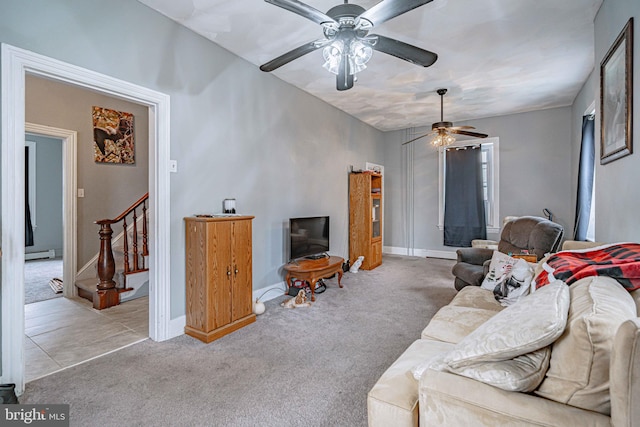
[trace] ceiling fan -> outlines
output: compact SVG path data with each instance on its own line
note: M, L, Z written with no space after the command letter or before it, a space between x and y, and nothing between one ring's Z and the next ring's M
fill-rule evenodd
M471 126L453 126L453 123L444 121L443 116L443 100L444 96L447 92L447 89L438 89L437 92L441 99L441 109L440 122L432 123L432 130L430 133L422 135L404 143L401 145L405 145L427 136L432 135L434 137L431 142L436 147L449 145L456 141L454 134L458 134L479 138L485 138L489 135L481 133L469 131L468 129L476 129Z
M282 8L315 22L321 26L324 34L323 38L304 44L260 66L261 71L270 72L302 56L323 47L324 68L337 75L337 90L347 90L353 87L356 73L363 70L370 59L374 50L388 54L417 65L427 67L433 64L437 59L437 54L397 40L376 34L369 34L373 27L432 1L433 0L383 0L367 10L358 5L349 4L347 0L324 13L298 0L265 0L266 2Z

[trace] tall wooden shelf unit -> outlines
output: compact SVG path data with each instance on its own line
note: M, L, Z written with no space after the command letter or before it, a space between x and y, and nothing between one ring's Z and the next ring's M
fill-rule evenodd
M351 173L349 180L349 207L350 213L349 218L350 222L349 255L351 266L355 262L358 256L365 256L361 268L369 271L382 264L382 174L367 171L362 173Z
M212 341L254 322L256 318L252 311L252 220L253 216L232 216L228 217L185 217L186 229L186 322L185 333L207 343Z

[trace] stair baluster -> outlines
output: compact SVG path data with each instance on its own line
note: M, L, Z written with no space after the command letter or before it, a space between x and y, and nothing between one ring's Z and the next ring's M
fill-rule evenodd
M133 212L133 249L133 267L134 271L139 271L138 265L139 261L138 244L137 219L136 210L134 207Z
M124 274L126 274L130 271L129 254L128 235L127 228L126 215L123 219L123 232L124 230L123 239L123 264Z
M149 254L148 250L147 219L147 213L146 200L142 204L143 222L143 241L142 264L142 268L144 269L146 265L146 258Z

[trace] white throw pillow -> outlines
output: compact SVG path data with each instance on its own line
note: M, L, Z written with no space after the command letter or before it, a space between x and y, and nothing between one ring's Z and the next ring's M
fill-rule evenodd
M535 390L544 378L549 365L551 349L547 346L536 351L519 356L513 359L497 362L482 362L457 369L450 368L444 361L447 353L438 354L413 367L412 372L415 379L419 381L424 372L429 369L440 371L449 372L470 378L508 391L529 392Z
M550 345L543 348L508 360L496 362L482 362L456 369L447 368L448 371L482 382L507 391L528 392L535 390L544 378L548 368L551 352Z
M553 343L563 332L566 324L569 305L569 289L562 281L556 281L540 289L501 311L471 333L456 345L444 358L444 362L452 369L457 369L480 362L487 362L509 360L521 355L536 351Z
M411 371L415 379L419 381L422 376L426 370L431 369L438 371L448 371L448 367L443 361L443 360L447 353L443 352L432 356L428 358L424 361L414 367Z
M496 299L503 306L510 306L522 297L529 294L534 273L533 269L529 263L523 259L517 259L497 251L494 251L490 264L488 273L485 277L481 286L483 288L492 291Z

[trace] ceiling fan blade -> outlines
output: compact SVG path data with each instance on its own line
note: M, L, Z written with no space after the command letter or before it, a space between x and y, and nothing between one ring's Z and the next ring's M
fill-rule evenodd
M303 45L288 52L260 66L260 70L267 72L271 72L284 65L294 60L320 48L327 44L330 41L326 39L320 39Z
M364 12L356 18L357 20L364 19L370 22L375 26L402 14L428 3L433 0L383 0Z
M466 126L457 126L449 127L450 130L470 129L474 129L476 128L472 126L468 126L464 125Z
M337 24L335 20L324 13L306 4L296 0L266 0L264 1L292 12L319 24L330 22Z
M377 41L371 44L371 47L376 50L420 66L427 67L436 62L438 55L434 53L394 39L379 35L372 35L377 37Z
M405 145L413 142L417 140L425 137L430 135L430 133L426 133L428 134L425 134L415 138L403 143L402 145Z
M481 133L473 132L462 130L451 130L452 133L469 136L479 138L485 138L489 136L486 134Z
M354 83L354 75L349 72L349 62L345 54L340 62L338 73L336 77L336 87L338 91L342 91L347 90L353 87Z

